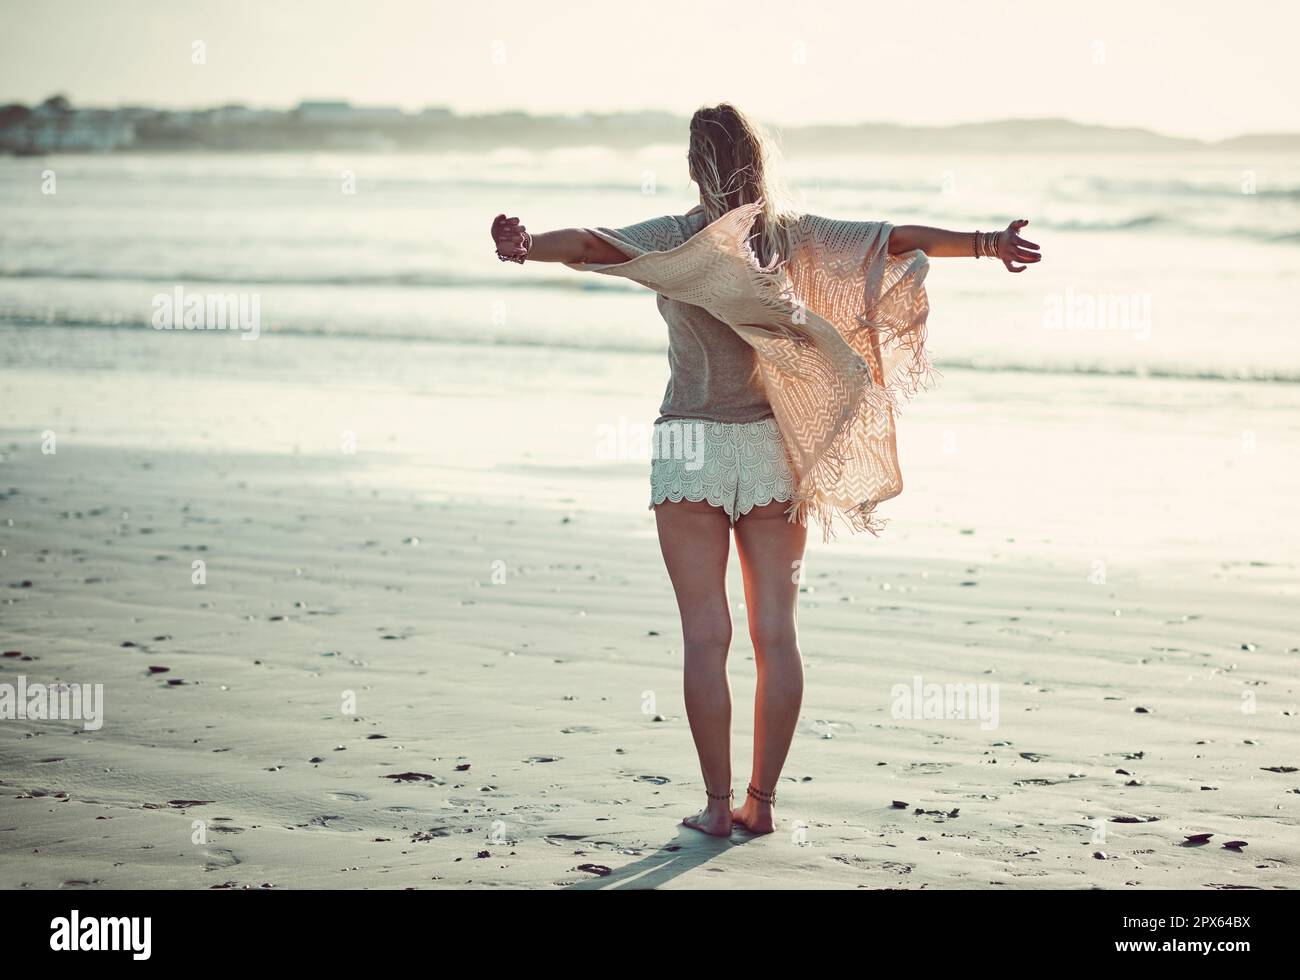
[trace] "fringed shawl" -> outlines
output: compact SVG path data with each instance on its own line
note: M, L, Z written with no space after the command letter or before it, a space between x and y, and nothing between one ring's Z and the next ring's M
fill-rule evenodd
M628 278L674 300L702 307L745 339L756 350L758 368L795 475L796 493L788 512L790 521L818 520L826 540L833 536L833 516L840 515L853 531L880 532L885 524L875 513L878 504L901 493L902 481L896 450L894 415L902 401L930 383L932 369L925 347L928 300L923 286L929 261L919 250L892 257L888 252L890 223L850 222L805 215L789 228L790 253L763 269L747 243L760 203L735 208L682 242L681 218L665 217L636 226L636 237L595 228L591 231L633 257L620 264L571 264L575 268Z

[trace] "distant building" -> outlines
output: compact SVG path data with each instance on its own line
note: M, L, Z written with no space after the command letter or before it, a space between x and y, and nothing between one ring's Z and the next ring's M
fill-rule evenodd
M209 117L212 124L218 126L243 125L259 121L267 115L266 111L253 109L243 105L231 104L212 110Z
M355 106L345 101L303 101L293 112L301 122L316 125L337 125L372 124L386 122L400 122L406 115L399 107L387 106Z
M63 96L54 96L26 113L10 113L0 131L0 147L17 153L32 154L55 152L107 152L133 145L135 141L135 128L127 113L120 110L74 109Z

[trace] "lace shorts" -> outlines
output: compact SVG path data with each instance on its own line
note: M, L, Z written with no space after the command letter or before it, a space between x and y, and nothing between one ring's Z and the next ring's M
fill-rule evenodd
M652 447L650 509L666 501L705 501L726 511L732 524L756 506L793 499L794 480L775 420L770 418L750 423L724 423L695 419L672 419L656 422Z

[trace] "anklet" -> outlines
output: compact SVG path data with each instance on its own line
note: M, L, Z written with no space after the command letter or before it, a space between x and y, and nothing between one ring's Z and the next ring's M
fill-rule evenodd
M750 783L747 789L747 795L760 802L763 802L774 806L777 793L775 788L769 793L765 793L757 789Z
M706 795L709 799L716 800L734 800L734 790L729 789L726 794L715 794L709 791L706 786Z

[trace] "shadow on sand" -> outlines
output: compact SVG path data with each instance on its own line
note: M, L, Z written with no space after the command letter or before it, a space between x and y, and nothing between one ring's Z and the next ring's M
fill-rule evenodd
M612 870L610 874L566 886L568 890L652 889L660 887L691 870L706 864L736 846L760 839L738 829L734 830L730 838L713 837L679 825L677 839L661 846L658 850L620 868Z

